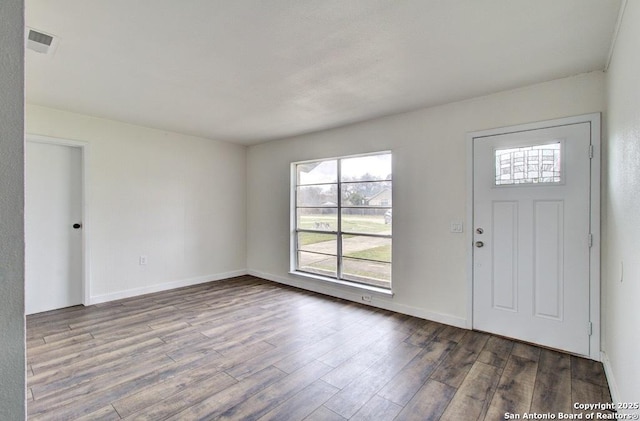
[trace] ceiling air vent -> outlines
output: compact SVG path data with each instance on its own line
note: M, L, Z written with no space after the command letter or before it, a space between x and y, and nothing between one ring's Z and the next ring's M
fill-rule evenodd
M52 54L55 49L57 45L57 40L55 36L38 31L27 27L27 34L26 47L29 49L39 53L46 54Z

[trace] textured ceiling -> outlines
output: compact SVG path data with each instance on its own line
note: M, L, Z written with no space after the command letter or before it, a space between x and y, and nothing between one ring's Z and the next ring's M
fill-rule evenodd
M26 25L60 38L54 56L26 51L27 102L131 123L243 144L250 144L310 132L423 107L445 103L589 71L603 70L606 62L620 5L618 0L284 0L26 0Z

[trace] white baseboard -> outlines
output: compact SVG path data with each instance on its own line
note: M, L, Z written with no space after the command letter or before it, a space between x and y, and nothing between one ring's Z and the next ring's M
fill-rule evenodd
M385 300L375 300L375 294L369 294L374 296L373 302L362 302L362 292L358 291L351 292L326 285L317 285L313 283L275 275L259 271L243 269L235 271L202 276L136 288L105 294L91 296L88 305L103 303L162 291L240 276L248 274L271 281L307 290L330 296L347 300L425 319L461 328L467 329L467 320L462 318L434 312Z
M404 314L461 328L467 329L467 320L449 315L437 313L414 307L396 303L381 299L377 300L375 294L368 294L374 296L371 302L362 302L362 292L351 292L333 287L329 285L321 285L303 280L296 280L292 278L275 275L250 269L247 274L271 281L315 292L326 295L376 307Z
M208 275L168 282L120 291L106 294L91 296L90 301L87 305L102 303L152 293L188 286L240 276L247 275L248 271L245 269L240 270Z
M614 403L621 402L619 391L613 372L612 366L607 354L602 350L600 354L601 356L601 361L604 367L605 373L609 387L611 396Z

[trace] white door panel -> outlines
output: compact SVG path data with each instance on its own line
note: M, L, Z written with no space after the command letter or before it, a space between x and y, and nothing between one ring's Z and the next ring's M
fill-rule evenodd
M473 312L474 328L584 355L589 355L589 294L590 280L589 243L590 217L590 125L585 123L561 126L478 138L474 138L474 195ZM534 150L519 149L530 147Z
M82 184L81 149L77 147L27 141L26 146L25 173L25 239L26 244L25 263L25 312L31 314L76 305L82 303L82 236L81 229L74 229L72 224L82 222Z

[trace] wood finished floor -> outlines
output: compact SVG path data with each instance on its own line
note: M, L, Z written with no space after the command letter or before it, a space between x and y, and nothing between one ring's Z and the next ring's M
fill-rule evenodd
M27 317L28 420L345 420L505 420L504 413L571 413L573 403L611 402L602 364L479 332L470 331L282 286L248 276L87 307L74 307Z

